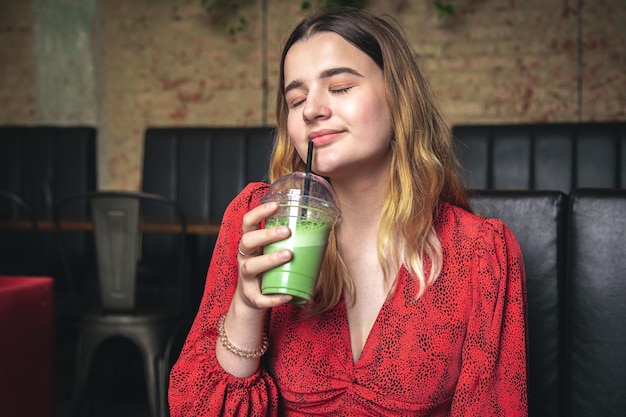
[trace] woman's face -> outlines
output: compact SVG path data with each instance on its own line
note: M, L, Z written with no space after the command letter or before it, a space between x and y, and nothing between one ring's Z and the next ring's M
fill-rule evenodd
M366 175L379 176L388 172L392 127L390 111L385 98L383 72L370 57L335 33L324 32L296 42L288 51L284 63L285 98L288 109L287 127L289 135L299 155L306 161L308 143L312 141L314 145L313 170L318 174L338 180Z

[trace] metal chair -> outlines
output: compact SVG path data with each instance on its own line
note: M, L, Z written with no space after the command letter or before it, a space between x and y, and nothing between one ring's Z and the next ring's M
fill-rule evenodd
M61 240L61 248L68 277L74 281L80 273L84 290L83 297L89 301L86 309L80 314L72 415L83 415L90 407L88 387L93 360L97 350L108 340L120 336L129 340L136 345L141 353L151 414L155 417L168 416L166 395L170 358L177 335L185 331L189 320L187 296L188 292L185 270L185 243L187 223L185 213L175 201L159 195L137 192L102 191L75 194L62 197L54 205L54 221ZM93 231L96 265L79 265L67 256L64 235L76 229ZM147 242L160 233L141 233L142 226L148 223L159 228L158 218L168 217L167 230L159 236L172 242L170 253L151 254L146 250ZM85 209L90 215L88 219L77 219L75 215ZM173 270L158 260L174 258ZM177 222L172 225L172 212ZM89 266L93 267L95 274L89 272Z
M28 204L18 195L10 191L0 190L0 222L5 223L5 227L0 230L0 275L44 275L45 271L43 249L35 214Z

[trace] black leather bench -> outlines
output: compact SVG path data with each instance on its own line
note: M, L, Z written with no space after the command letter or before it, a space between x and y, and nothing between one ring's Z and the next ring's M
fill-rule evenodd
M97 186L96 147L97 132L94 127L86 126L0 126L0 190L8 191L20 196L32 211L38 220L52 220L54 202L63 195L70 193L95 190ZM38 233L42 240L43 269L40 273L58 278L62 272L55 233L49 231ZM32 245L28 244L21 245L11 238L11 231L2 231L5 237L0 237L0 253L10 256L33 257ZM1 203L0 208L0 215L5 219L17 218L21 215L7 203ZM78 236L72 243L72 250L79 255L82 251L83 243ZM57 289L65 282L61 279L56 281ZM32 273L32 270L24 270L23 273Z
M624 321L626 314L626 190L588 189L579 189L571 192L569 206L569 222L567 246L569 271L565 288L566 313L565 318L566 381L565 390L567 402L566 415L573 417L599 416L608 417L618 417L626 414L626 328Z
M270 127L244 127L222 128L196 127L152 127L145 130L142 184L142 191L164 195L178 201L185 211L190 223L195 221L219 223L224 211L229 203L244 187L247 183L254 181L267 181L267 175L274 130ZM199 303L207 269L212 253L216 236L196 235L191 248L191 283L197 283L196 294Z
M52 219L52 209L54 201L64 194L95 189L97 185L96 158L96 128L81 126L32 126L0 126L0 189L11 191L21 196L40 219Z
M626 122L599 122L597 123L578 123L482 125L458 125L453 127L453 132L464 169L463 175L469 188L478 189L532 189L557 190L568 193L571 189L587 187L606 188L626 188Z

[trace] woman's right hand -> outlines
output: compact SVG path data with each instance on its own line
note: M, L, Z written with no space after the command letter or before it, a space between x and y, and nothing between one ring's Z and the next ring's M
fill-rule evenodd
M224 330L230 343L240 349L248 351L255 351L263 342L263 337L266 311L270 308L289 302L293 297L286 295L262 295L261 290L261 279L263 272L290 260L292 256L291 250L283 250L264 255L263 248L267 244L287 238L290 234L288 227L282 226L265 229L259 228L262 220L275 212L279 208L276 202L259 205L244 215L242 226L242 236L239 243L238 264L238 281L236 290L224 322ZM257 371L261 358L252 359L239 356L228 350L218 338L216 345L216 356L223 369L233 375L242 378L248 377Z
M259 228L262 220L276 212L279 204L272 202L258 206L245 214L242 224L242 236L239 243L238 262L238 285L234 296L233 303L238 302L252 309L263 310L283 304L291 300L292 296L284 295L262 295L261 290L261 279L263 272L289 261L292 256L291 251L284 249L264 256L263 249L268 244L288 238L291 230L286 226L280 226L268 228Z

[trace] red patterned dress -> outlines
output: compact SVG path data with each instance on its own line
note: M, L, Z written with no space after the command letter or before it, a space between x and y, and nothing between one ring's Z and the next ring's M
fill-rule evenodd
M435 223L443 247L444 265L438 280L416 301L417 283L404 268L400 269L395 290L384 303L358 360L353 362L345 302L343 298L334 309L317 316L304 319L298 306L286 305L271 310L267 324L270 346L257 373L247 378L237 378L224 371L216 359L217 319L227 311L237 283L237 251L243 215L257 204L268 188L267 184L253 182L227 208L207 277L203 300L181 354L170 375L169 400L172 416L433 416L514 417L527 415L526 318L525 272L519 245L509 229L499 220L482 218L443 202Z

